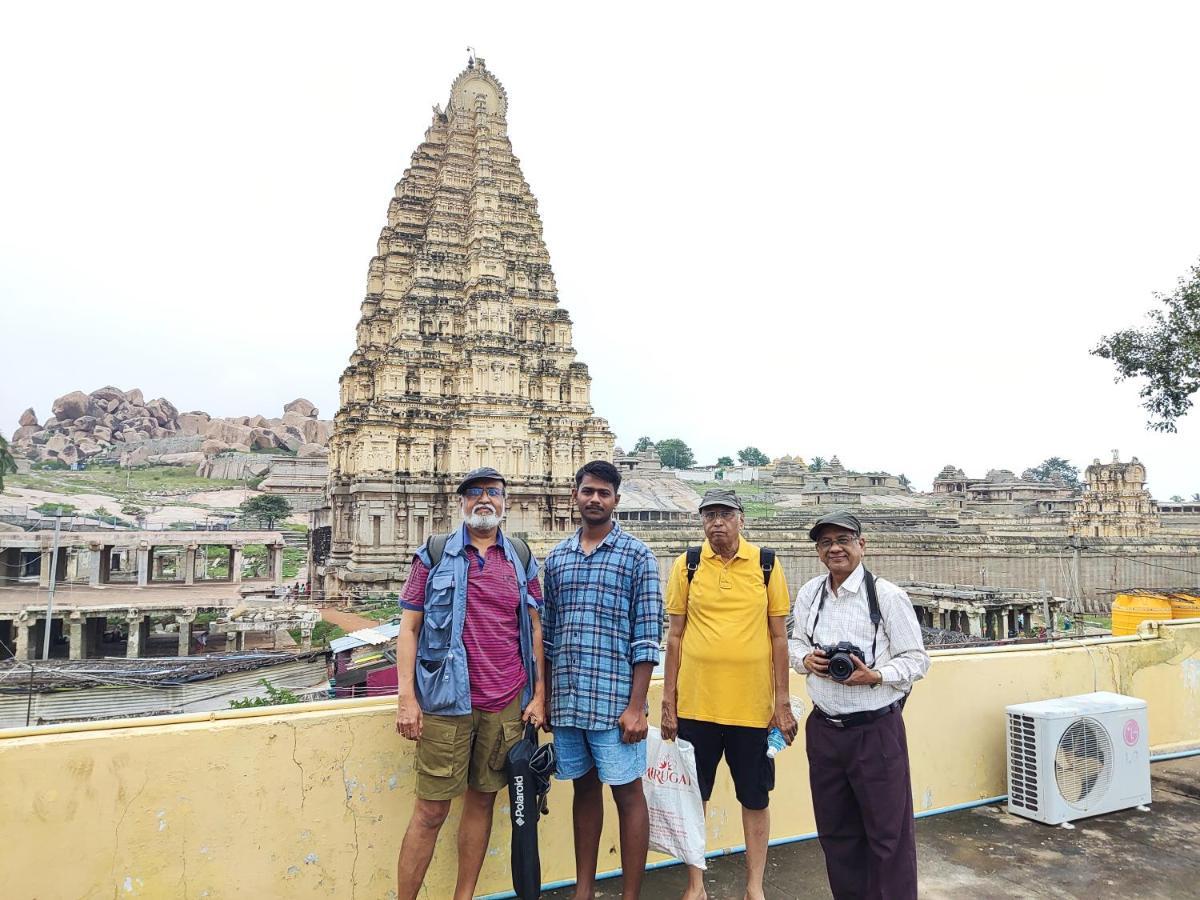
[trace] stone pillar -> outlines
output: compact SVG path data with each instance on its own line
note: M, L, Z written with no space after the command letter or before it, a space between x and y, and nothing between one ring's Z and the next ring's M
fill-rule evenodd
M242 583L242 574L243 544L239 543L230 545L229 564L230 581L234 583Z
M193 585L194 581L196 564L197 544L189 544L186 549L184 555L184 581L185 585Z
M136 547L137 571L137 587L144 587L148 585L150 570L150 561L153 554L153 548L147 543L143 542Z
M283 553L284 545L281 543L269 545L269 577L271 581L277 583L283 581Z
M86 658L85 635L86 618L78 611L70 613L64 621L69 630L69 650L68 659L73 660L80 660Z
M312 642L313 622L306 621L301 623L301 642L303 650L312 650Z
M23 661L31 659L31 622L26 618L19 618L14 623L16 630L14 659ZM22 613L23 617L27 614Z
M102 568L102 562L104 546L102 542L90 542L89 545L90 556L89 561L89 586L95 587L101 584Z
M982 612L975 610L968 610L966 614L968 625L968 632L971 636L980 638L983 636L982 619Z
M188 609L181 613L177 613L175 617L176 622L179 628L178 639L178 656L185 657L190 654L191 624L195 619L197 614L195 609Z
M145 655L149 626L148 617L144 616L139 610L130 610L127 617L128 627L128 640L126 654L126 658L137 658Z
M39 576L39 586L43 588L48 588L50 583L50 574L52 570L53 560L53 553L52 549L44 549L41 553L41 558Z

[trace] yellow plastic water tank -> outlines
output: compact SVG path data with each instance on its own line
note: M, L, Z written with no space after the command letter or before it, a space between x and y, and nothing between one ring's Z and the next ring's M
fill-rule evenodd
M1200 618L1200 593L1182 592L1170 594L1169 601L1171 605L1173 619Z
M1146 591L1134 591L1117 594L1112 605L1112 635L1117 636L1135 634L1140 623L1147 620L1170 620L1172 616L1172 605L1167 597Z

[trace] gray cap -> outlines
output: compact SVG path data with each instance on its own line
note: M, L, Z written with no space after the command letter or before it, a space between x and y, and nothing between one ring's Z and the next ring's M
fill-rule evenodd
M701 511L710 506L724 506L744 511L743 504L734 491L729 489L710 489L704 494L698 507Z
M503 484L507 485L504 477L495 469L491 467L479 467L468 472L459 483L456 489L457 494L462 494L471 483L482 480L498 480Z
M815 542L821 529L827 526L834 526L850 530L861 536L862 532L862 526L860 521L854 514L844 510L840 510L825 515L818 519L809 532L810 540Z

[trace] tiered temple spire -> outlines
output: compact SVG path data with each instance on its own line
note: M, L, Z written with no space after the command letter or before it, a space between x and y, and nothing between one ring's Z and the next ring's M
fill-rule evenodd
M612 457L613 438L606 421L593 415L587 366L576 361L569 315L560 306L536 204L507 136L507 94L482 59L474 59L454 82L446 109L435 107L432 122L395 191L369 272L354 352L340 382L341 398L331 445L332 537L326 587L334 590L355 584L397 584L412 551L430 533L450 529L457 510L453 492L458 476L479 465L492 465L509 477L510 506L506 527L515 531L561 531L571 527L570 489L574 471L587 460Z

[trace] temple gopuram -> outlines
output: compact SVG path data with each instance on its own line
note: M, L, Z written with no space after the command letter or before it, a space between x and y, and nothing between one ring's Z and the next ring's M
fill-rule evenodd
M462 474L478 466L493 465L509 479L506 528L513 532L552 532L572 529L571 489L576 468L593 459L611 459L614 441L606 420L593 415L588 368L575 357L570 316L561 308L535 200L507 136L507 94L482 59L473 58L453 83L447 107L434 106L431 123L394 192L369 272L355 349L340 380L340 402L330 446L328 550L315 573L327 594L399 589L413 551L432 533L449 531L459 520L455 487Z

